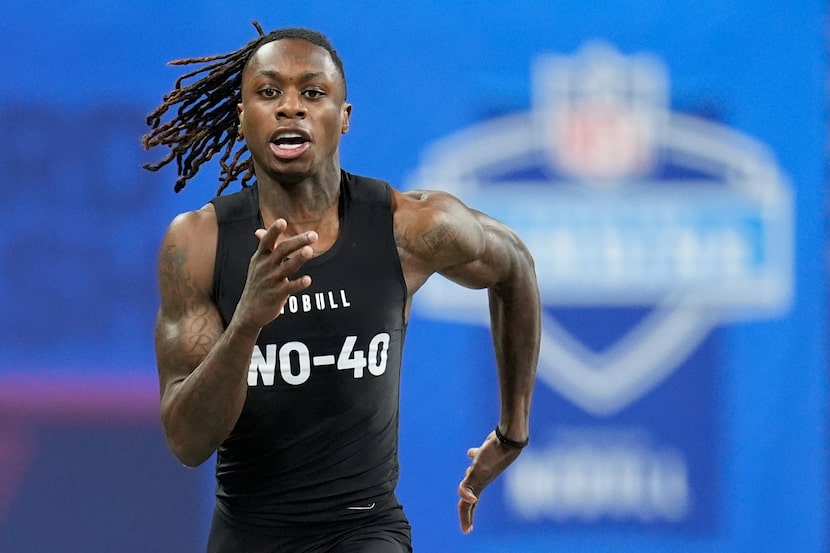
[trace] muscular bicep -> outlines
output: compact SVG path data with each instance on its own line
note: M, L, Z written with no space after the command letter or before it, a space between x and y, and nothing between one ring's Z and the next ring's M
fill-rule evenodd
M506 226L485 214L469 208L451 194L435 191L411 191L397 196L395 217L396 239L410 294L414 293L433 273L438 273L463 286L473 288L490 288L507 281L519 271L532 269L532 260L522 241Z
M475 240L468 242L476 246L469 249L459 263L450 265L440 270L440 274L457 283L470 288L491 288L509 279L511 274L518 270L525 270L530 258L525 245L513 231L503 224L480 212L470 211L468 220L464 223L466 227L476 234Z

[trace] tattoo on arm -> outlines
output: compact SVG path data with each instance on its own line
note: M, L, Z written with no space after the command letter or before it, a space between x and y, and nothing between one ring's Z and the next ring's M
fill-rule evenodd
M211 315L210 308L198 299L198 291L186 267L187 253L170 245L163 253L160 268L160 286L165 302L164 306L169 321L179 321L183 332L187 335L187 345L184 354L190 358L200 359L209 353L223 331Z
M159 280L162 296L165 300L165 309L169 317L174 320L182 318L186 311L186 298L193 296L193 289L185 269L186 253L169 245L162 253L159 274Z
M189 323L190 337L190 348L187 352L189 356L196 356L203 357L208 354L216 342L221 331L211 320L208 316L208 310L205 305L193 302L187 317Z
M456 253L460 251L456 234L453 228L446 224L441 224L423 235L422 239L426 245L431 254L435 254L442 250L447 248Z

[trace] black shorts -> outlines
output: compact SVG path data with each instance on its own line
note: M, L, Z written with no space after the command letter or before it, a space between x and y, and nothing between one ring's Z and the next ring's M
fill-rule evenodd
M231 520L218 509L214 510L206 553L412 553L410 525L399 504L393 504L372 516L350 521L308 525L281 532L274 529L264 529Z

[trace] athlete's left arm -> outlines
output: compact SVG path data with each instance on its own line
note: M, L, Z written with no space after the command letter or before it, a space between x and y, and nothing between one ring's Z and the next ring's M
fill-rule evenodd
M429 251L437 272L466 288L488 288L491 329L498 372L501 406L498 426L503 437L514 442L523 442L529 437L529 411L540 345L540 301L533 259L525 244L510 228L483 213L469 209L451 195L433 192L424 197L422 224L421 242ZM480 446L467 451L472 461L459 487L459 514L462 531L471 532L475 506L483 489L489 484L517 458L521 450L502 443L492 431Z

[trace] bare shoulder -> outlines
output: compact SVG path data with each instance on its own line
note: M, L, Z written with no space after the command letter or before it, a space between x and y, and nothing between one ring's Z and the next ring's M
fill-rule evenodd
M215 210L212 204L208 204L197 210L184 212L176 216L168 227L165 239L169 238L176 239L196 238L206 232L212 233L215 236L217 232L217 223Z
M421 203L449 201L452 202L460 202L460 200L451 194L447 192L439 190L429 190L418 189L402 192L393 189L393 193L398 196L403 197L412 201Z
M396 194L394 213L395 236L407 280L419 286L433 273L439 273L462 285L473 288L489 287L503 281L516 271L533 271L532 259L526 247L516 233L502 223L483 213L468 207L456 197L446 192L417 190Z
M396 243L410 291L414 292L432 274L456 265L466 263L478 257L484 247L485 235L476 213L451 194L440 191L415 190L406 192L394 191L393 196L394 229Z
M207 294L212 287L212 279L218 230L215 211L211 203L198 210L185 212L175 217L168 227L159 252L158 263L160 291L163 305L166 297L179 296L184 290L189 290L191 294Z
M454 264L462 260L458 257L474 256L480 245L483 235L475 213L454 196L441 191L414 190L403 193L397 193L394 212L394 219L396 235L402 238L402 244L413 253L441 258L449 257Z
M468 210L461 200L448 192L437 190L412 190L404 192L393 190L393 195L396 205L396 209L401 209L404 211L411 211L445 213L451 213L460 210Z

